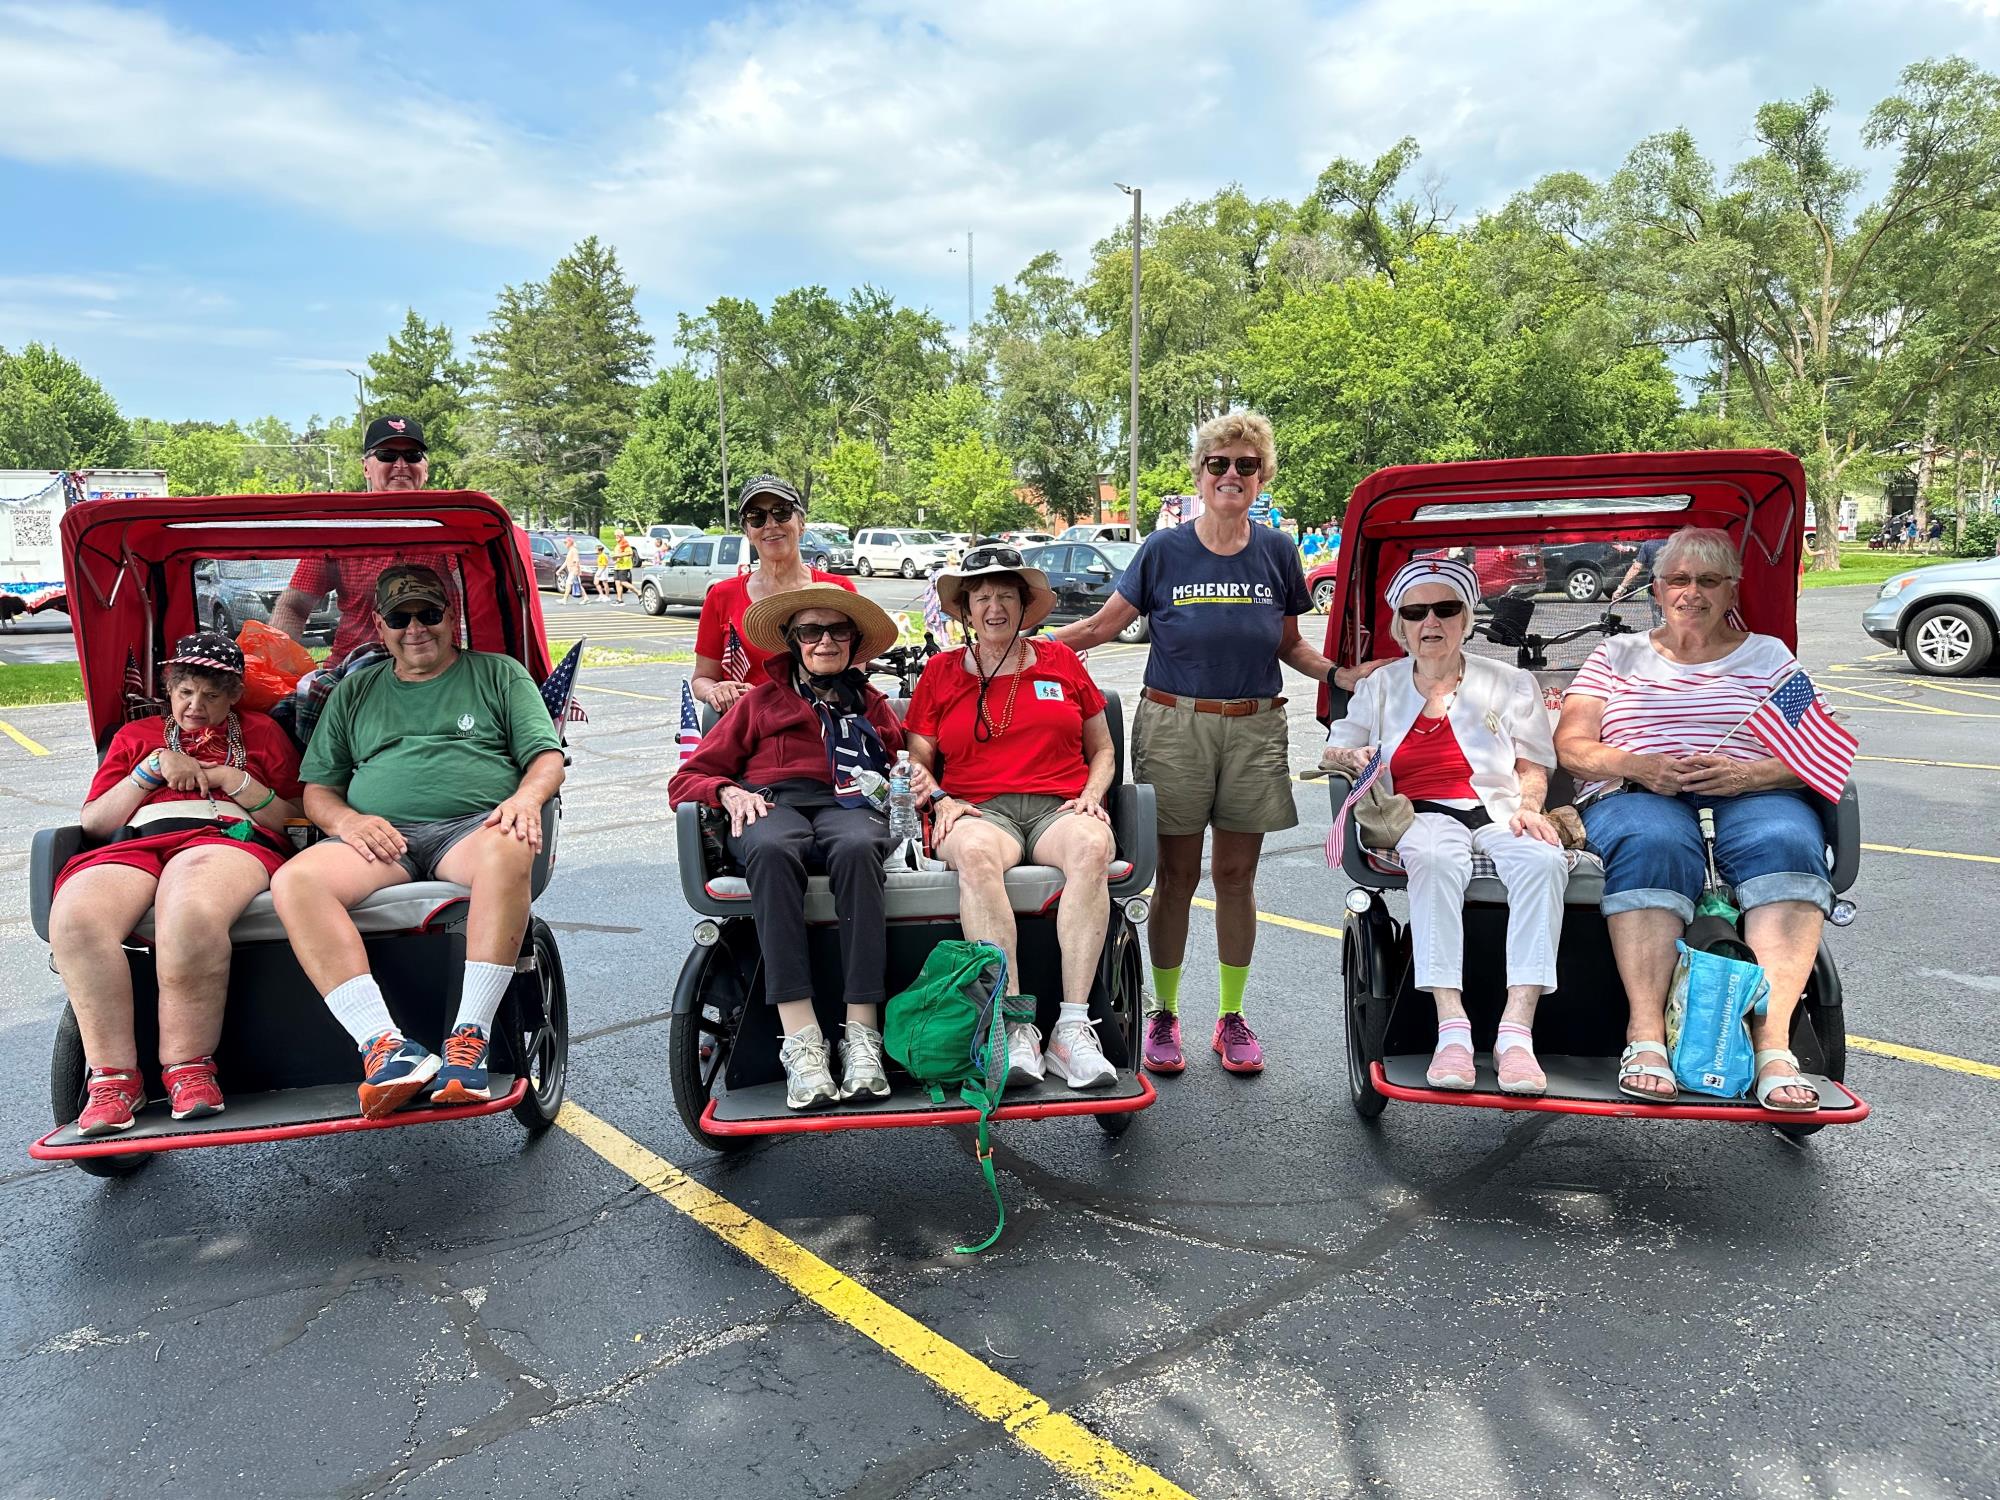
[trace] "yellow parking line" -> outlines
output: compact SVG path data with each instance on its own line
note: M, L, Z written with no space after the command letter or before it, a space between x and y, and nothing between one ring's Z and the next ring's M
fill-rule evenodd
M1914 855L1960 861L1993 864L2000 864L2000 856L1960 852L1944 851L1904 846L1868 843L1861 843L1861 849L1871 851Z
M684 1173L620 1131L574 1103L565 1103L556 1123L618 1170L765 1269L840 1323L864 1336L982 1419L1000 1424L1010 1437L1096 1496L1138 1500L1142 1497L1191 1497L1176 1485L924 1325L798 1244Z
M1979 691L1938 682L1928 678L1915 677L1908 679L1913 686L1939 692L1975 698L1991 702L2000 702L2000 694Z
M1259 910L1255 914L1256 921L1338 940L1343 936L1340 929L1295 918ZM1192 905L1212 912L1216 909L1215 902L1194 896Z
M1970 769L2000 772L2000 764L1955 762L1906 757L1856 755L1858 761L1905 764L1941 768Z
M1911 705L1893 708L1843 704L1836 707L1836 715L1877 713L1882 714L1944 714L1952 716L1985 719L2000 718L2000 714L1963 711L1937 708L1929 705Z
M1847 1039L1848 1047L1864 1052L1963 1073L2000 1082L2000 1067L1992 1064L1864 1037L1850 1035Z
M593 693L658 702L676 702L678 698L608 688L592 683L588 684L579 682L575 690L584 693Z
M1825 692L1834 692L1893 705L1898 711L1927 713L1934 715L1987 717L1987 715L1971 714L1934 705L1908 703L1879 694L1843 687L1829 683L1819 684Z
M23 733L6 721L0 719L0 731L30 753L37 756L45 756L50 753L48 749Z

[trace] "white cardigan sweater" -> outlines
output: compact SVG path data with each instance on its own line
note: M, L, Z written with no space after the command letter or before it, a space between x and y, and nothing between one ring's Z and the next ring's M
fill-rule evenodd
M1481 805L1496 823L1504 825L1520 810L1520 792L1515 767L1519 758L1552 770L1556 763L1550 719L1534 676L1517 666L1467 654L1463 679L1446 714L1472 772L1471 784ZM1376 671L1356 686L1346 716L1329 727L1328 744L1343 747L1381 746L1386 767L1424 707L1424 697L1414 683L1414 658L1406 657Z

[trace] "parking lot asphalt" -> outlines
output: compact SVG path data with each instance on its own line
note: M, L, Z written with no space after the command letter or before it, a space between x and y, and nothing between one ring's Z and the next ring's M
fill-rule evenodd
M48 1123L42 1081L61 992L27 920L24 877L31 830L72 817L92 762L77 705L5 711L26 744L0 737L0 1025L18 1084L0 1105L4 1344L0 1495L49 1495L988 1496L1991 1496L2000 1491L1995 1128L2000 1099L2000 679L1923 680L1859 633L1865 588L1805 595L1800 653L1861 740L1864 855L1855 925L1833 933L1853 1036L1848 1078L1874 1117L1797 1143L1763 1129L1394 1105L1372 1126L1350 1114L1342 1074L1337 935L1344 884L1324 868L1325 792L1299 785L1300 827L1268 840L1248 1008L1271 1058L1261 1078L1226 1076L1201 1045L1215 998L1211 914L1197 909L1184 994L1191 1067L1115 1142L1084 1120L1010 1123L997 1131L1008 1234L979 1258L949 1250L991 1222L965 1131L868 1131L773 1142L718 1160L681 1131L666 1088L666 1011L689 938L664 800L682 666L668 661L585 672L558 876L537 909L558 931L570 987L572 1115L534 1143L510 1119L166 1156L130 1180L104 1182L24 1154ZM689 650L693 617L556 606L549 634L661 652ZM1145 648L1093 651L1092 672L1132 697ZM1315 759L1310 689L1293 680L1295 765Z

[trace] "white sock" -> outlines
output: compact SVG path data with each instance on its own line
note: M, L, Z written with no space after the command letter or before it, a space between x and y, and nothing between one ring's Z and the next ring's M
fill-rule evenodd
M1472 1048L1469 1018L1462 1018L1440 1021L1438 1029L1438 1036L1435 1050L1440 1051L1454 1043L1466 1047L1469 1052Z
M1087 1003L1060 1002L1057 1026L1071 1021L1087 1025L1089 1018L1089 1008Z
M1517 1048L1527 1050L1532 1054L1532 1035L1530 1026L1504 1021L1499 1024L1493 1050L1495 1058Z
M379 986L370 973L364 973L339 985L324 997L325 1003L338 1022L349 1032L358 1049L365 1049L374 1038L388 1032L402 1035L389 1013Z
M514 978L514 965L476 962L468 960L465 964L461 990L461 1000L454 1028L470 1024L476 1025L490 1038L493 1021L502 998Z

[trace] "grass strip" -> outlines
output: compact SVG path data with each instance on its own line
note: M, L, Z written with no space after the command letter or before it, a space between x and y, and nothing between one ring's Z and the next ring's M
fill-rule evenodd
M64 663L0 665L0 708L77 701L84 697L78 664Z
M1842 544L1841 549L1841 568L1837 571L1809 571L1801 577L1801 587L1807 589L1861 584L1878 585L1905 572L1946 563L1972 560L1940 555L1873 551L1864 544Z

